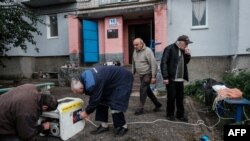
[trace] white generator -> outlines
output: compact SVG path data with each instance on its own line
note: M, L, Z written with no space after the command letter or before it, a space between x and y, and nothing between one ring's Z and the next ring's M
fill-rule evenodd
M47 132L42 134L42 135L46 135L48 134L54 136L59 137L63 140L67 140L75 135L84 129L85 123L85 121L80 118L80 114L79 114L82 110L83 104L84 102L79 98L75 98L67 97L58 100L58 106L56 110L54 111L47 112L43 112L39 119L38 123L39 125L42 123L47 121L51 123L51 127L48 133Z

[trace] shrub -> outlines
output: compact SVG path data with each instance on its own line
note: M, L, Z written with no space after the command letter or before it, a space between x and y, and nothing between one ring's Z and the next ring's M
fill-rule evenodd
M192 82L189 84L185 85L184 90L184 94L190 96L192 96L199 100L200 102L204 102L204 93L203 86L203 82L202 80L198 80L193 82Z
M226 72L223 77L223 80L228 86L233 87L240 89L243 93L243 96L248 99L250 98L250 71L244 70L239 70L241 71Z

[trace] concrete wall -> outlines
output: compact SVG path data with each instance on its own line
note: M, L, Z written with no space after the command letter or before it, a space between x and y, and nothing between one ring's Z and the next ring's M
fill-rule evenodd
M41 71L48 72L57 72L59 68L67 63L69 59L68 56L50 57L25 57L20 56L16 57L10 57L10 59L9 59L5 57L0 57L0 59L6 67L4 68L1 67L0 72L0 79L7 79L26 78L30 78L32 77L32 73Z
M244 69L250 70L250 56L248 55L240 55L235 58L230 56L210 57L192 57L190 62L188 65L190 81L200 80L208 78L212 78L216 80L221 81L224 73L231 70L235 68ZM235 63L235 67L233 68L232 67L232 63Z
M35 69L36 73L37 71L54 72L58 72L58 69L62 66L68 63L69 61L69 56L56 56L54 57L39 57L35 58Z
M224 71L230 70L230 58L226 56L222 56L220 57L192 57L189 64L188 65L189 77L190 81L206 79L207 78L212 78L216 80L221 80L223 75L226 72Z
M239 55L236 57L232 57L232 62L233 66L232 64L232 69L236 68L241 69L246 69L250 70L250 55Z
M2 79L11 78L9 79L16 78L31 77L31 75L35 69L35 61L33 57L12 57L8 58L4 57L1 57L0 59L3 63L5 66L5 68L2 68L1 66L0 73L0 78Z

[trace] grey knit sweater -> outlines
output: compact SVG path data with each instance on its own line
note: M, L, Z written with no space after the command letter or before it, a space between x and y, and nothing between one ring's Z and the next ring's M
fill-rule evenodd
M156 60L155 58L152 50L144 44L143 48L139 51L134 50L133 56L132 69L133 74L138 73L140 75L148 74L152 73L152 77L156 77L157 71L157 65Z

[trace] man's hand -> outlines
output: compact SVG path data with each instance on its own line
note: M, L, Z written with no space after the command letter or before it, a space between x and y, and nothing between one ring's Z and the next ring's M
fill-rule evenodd
M50 128L50 122L45 122L42 124L43 130L49 130Z
M152 78L151 80L151 84L156 84L156 78Z
M85 112L81 112L80 115L81 119L89 120L90 118L89 114L88 114Z
M185 54L190 54L190 49L186 47L185 50Z
M169 84L169 80L167 79L168 80L163 80L163 84L167 84L165 85Z

